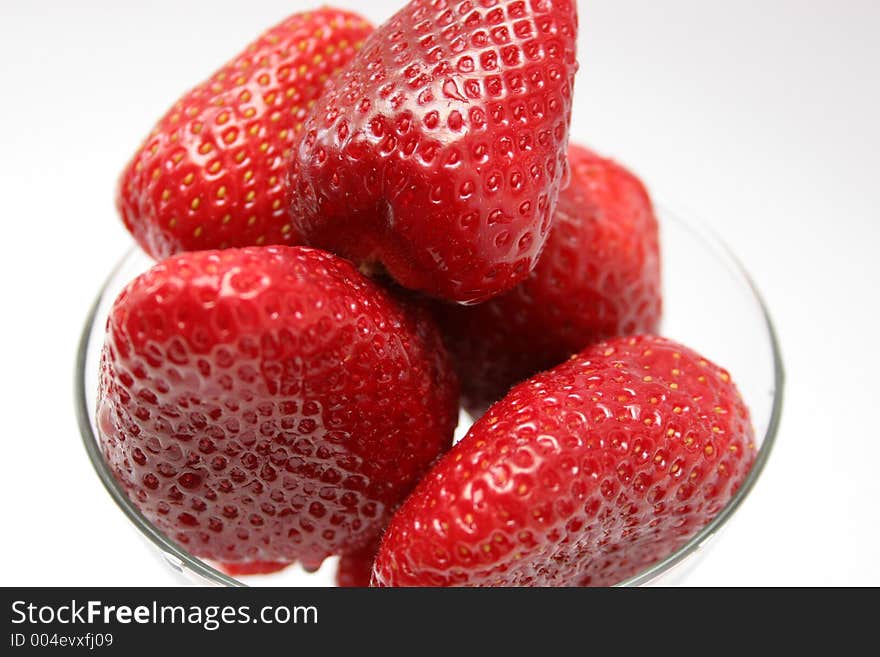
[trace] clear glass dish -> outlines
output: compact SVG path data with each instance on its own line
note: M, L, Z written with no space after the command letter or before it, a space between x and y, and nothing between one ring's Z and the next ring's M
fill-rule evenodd
M671 555L618 585L670 584L686 580L686 575L706 546L742 504L762 472L773 447L781 415L784 375L777 337L766 306L745 269L723 242L704 226L684 220L662 208L657 211L660 218L664 293L663 335L682 342L729 369L751 411L760 452L746 481L713 521ZM311 574L294 565L276 574L232 578L210 564L189 554L149 524L118 485L102 458L95 425L95 409L100 350L103 342L106 317L117 294L129 281L154 263L137 248L132 248L111 272L88 314L77 355L75 387L77 414L83 442L99 478L121 510L178 574L195 583L219 585L332 586L336 559L328 559L319 571ZM456 437L463 436L472 420L463 414Z

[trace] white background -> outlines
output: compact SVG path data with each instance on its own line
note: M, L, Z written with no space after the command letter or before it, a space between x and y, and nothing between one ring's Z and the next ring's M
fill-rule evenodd
M880 363L878 330L880 157L880 4L874 0L581 0L581 60L573 134L638 170L657 195L703 218L727 239L757 280L778 325L788 372L786 404L777 448L762 481L688 582L697 585L880 585ZM155 0L135 8L112 2L58 2L3 2L0 14L0 223L2 290L0 397L3 407L0 477L2 585L151 585L176 582L103 491L83 452L74 417L72 395L74 354L81 321L106 272L131 242L113 213L115 177L143 135L179 93L211 72L257 33L307 3L294 0L181 1ZM397 3L371 1L363 12L376 22L387 17Z

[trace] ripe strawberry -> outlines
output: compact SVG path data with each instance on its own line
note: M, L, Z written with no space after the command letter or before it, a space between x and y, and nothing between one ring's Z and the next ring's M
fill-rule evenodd
M340 557L336 575L336 585L340 587L368 587L370 583L372 565L378 549L378 544L372 544L354 553L345 554Z
M639 179L623 167L580 146L571 145L568 152L571 182L560 194L550 235L538 265L526 280L511 291L478 306L466 307L437 303L432 306L462 383L464 405L476 414L503 396L513 385L542 370L553 367L591 343L614 336L658 331L661 313L661 290L658 227L648 194Z
M233 577L256 575L272 574L285 569L291 564L287 562L259 561L252 561L248 562L242 562L224 563L218 564L220 570Z
M522 281L534 266L549 229L560 185L564 179L575 61L577 17L575 0L413 0L375 32L308 117L290 172L292 223L308 243L326 248L374 269L380 266L405 287L458 302L477 302L491 297Z
M341 259L310 248L277 246L188 253L169 258L132 282L119 296L111 312L102 359L98 413L100 439L107 462L138 508L160 529L195 555L228 564L239 562L301 562L305 568L316 568L327 555L356 551L376 538L390 510L407 494L434 458L450 446L457 417L458 388L436 330L425 315L403 306Z
M384 536L372 573L377 585L499 585L536 586L606 585L616 583L676 549L714 516L726 504L747 473L756 451L748 411L727 372L686 348L664 338L640 336L612 340L592 346L565 363L517 386L482 417L462 440L433 467L394 516Z
M364 19L350 12L325 8L311 12L295 14L263 34L240 54L204 82L184 95L160 120L122 174L116 203L126 226L146 252L159 259L180 251L279 243L298 243L299 238L286 219L283 184L290 152L310 106L320 97L329 78L347 64L372 28Z

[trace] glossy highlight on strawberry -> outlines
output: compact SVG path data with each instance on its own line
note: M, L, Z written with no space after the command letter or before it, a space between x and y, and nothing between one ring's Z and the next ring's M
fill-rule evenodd
M283 181L292 149L310 107L321 96L329 79L350 61L372 28L363 18L351 12L326 8L295 14L263 34L207 80L190 90L162 117L122 173L116 203L125 225L146 252L158 260L182 251L270 244L299 244L301 239L288 220Z
M624 167L581 146L571 144L568 153L571 182L560 194L549 238L537 267L525 281L509 292L478 305L466 307L436 302L431 306L459 374L465 407L477 415L503 396L515 384L540 371L551 368L592 343L615 336L658 332L662 305L658 225L648 193L639 179Z
M435 328L419 309L403 306L342 259L311 248L275 246L186 253L167 259L133 281L117 298L109 318L101 365L97 426L106 462L135 505L158 528L194 555L223 563L239 572L258 570L268 562L301 564L315 569L328 555L353 552L375 541L390 512L411 489L432 461L450 446L458 412L458 386Z
M728 373L691 350L663 337L635 336L598 343L559 366L517 386L478 421L463 440L438 461L396 513L384 536L373 570L373 584L385 586L564 586L616 584L674 551L710 521L730 499L750 469L756 452L749 413Z
M575 0L413 0L373 33L364 46L309 115L290 172L290 202L292 227L310 244L333 251L370 269L383 268L402 286L456 302L481 302L514 286L533 270L549 230L559 190L566 176L566 154L576 60L577 13Z

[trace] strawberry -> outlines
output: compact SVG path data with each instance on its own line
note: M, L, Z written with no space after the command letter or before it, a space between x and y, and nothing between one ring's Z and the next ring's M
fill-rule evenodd
M233 577L271 574L282 571L289 566L290 562L256 561L244 562L222 563L218 564L220 570Z
M591 343L614 336L658 331L661 314L661 289L658 226L647 191L637 177L623 167L580 146L571 145L568 152L571 180L569 187L560 193L552 228L541 260L529 278L511 291L472 308L439 303L432 306L461 380L464 405L476 415L504 395L513 385L542 370L553 367Z
M275 246L186 253L167 259L128 285L112 307L102 356L98 412L100 441L109 467L148 520L194 555L227 564L301 561L305 568L316 569L326 556L355 551L375 540L390 511L402 500L435 457L450 446L457 417L457 385L437 331L423 312L401 305L347 262L323 252L302 247Z
M352 259L371 271L384 270L405 287L457 302L478 302L498 294L524 279L534 266L549 229L559 189L566 176L566 152L574 75L577 16L575 0L414 0L376 30L309 115L290 171L291 221L307 242Z
M372 566L378 548L378 544L372 544L356 552L342 555L339 561L336 576L336 585L340 587L368 587L370 583Z
M437 585L496 585L541 586L606 585L616 583L672 552L708 522L729 501L753 462L755 447L748 412L728 373L689 349L662 337L639 336L614 339L591 346L570 360L519 385L478 420L465 437L433 467L394 516L382 540L373 570L374 584L388 586Z
M182 251L265 244L298 243L299 238L286 218L283 184L290 152L310 106L320 97L329 78L347 64L372 28L363 18L350 12L327 8L293 15L266 32L211 77L184 95L160 120L125 169L118 188L117 204L125 225L148 254L158 259Z

